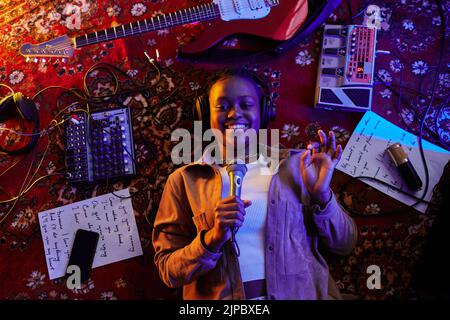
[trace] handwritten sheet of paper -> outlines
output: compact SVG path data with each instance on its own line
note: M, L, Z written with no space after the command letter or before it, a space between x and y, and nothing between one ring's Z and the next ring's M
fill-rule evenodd
M141 255L142 249L128 188L113 193L123 198L117 197L111 193L38 213L48 271L50 280L61 277L65 275L74 238L77 229L91 230L100 234L93 264L93 268Z
M420 198L424 190L422 189L416 192L410 191L407 187L394 164L385 150L389 146L394 143L399 142L407 154L409 159L415 168L423 183L423 189L425 185L425 170L422 163L417 137L389 122L380 116L373 112L367 112L357 126L343 152L341 159L336 168L352 176L370 176L386 182L399 188ZM429 171L429 175L430 179L428 191L424 200L429 201L432 196L432 191L442 175L443 169L450 158L450 152L444 149L423 140L423 148ZM417 201L377 182L364 179L360 180L409 206ZM422 212L426 211L427 205L422 203L415 206L416 209Z

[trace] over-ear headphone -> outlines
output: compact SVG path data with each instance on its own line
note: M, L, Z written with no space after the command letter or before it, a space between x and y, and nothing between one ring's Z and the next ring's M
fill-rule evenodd
M33 135L30 136L30 141L24 146L18 149L14 150L9 150L0 145L0 152L6 153L11 155L15 155L24 153L32 149L36 144L39 138L39 118L37 108L34 102L30 98L25 97L22 93L18 92L9 95L0 100L0 123L2 123L9 119L16 117L18 115L24 119L34 123Z
M254 82L261 92L261 103L260 107L261 121L260 128L267 128L269 122L275 118L276 111L271 96L270 90L268 84L260 77L255 73L247 69L225 69L213 75L209 80L205 88L204 94L197 96L194 105L193 112L194 120L202 121L203 132L210 128L210 115L209 92L213 84L220 80L235 76L248 79Z

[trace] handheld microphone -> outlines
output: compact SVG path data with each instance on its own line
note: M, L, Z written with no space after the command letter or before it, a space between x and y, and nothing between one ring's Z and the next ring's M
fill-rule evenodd
M410 162L406 153L403 149L400 143L394 143L386 149L387 152L400 172L400 174L405 181L408 186L413 190L419 190L422 186L422 182L411 162Z
M245 164L234 163L227 165L226 170L229 176L230 180L230 196L235 196L240 198L243 179L247 171L247 168ZM231 237L230 239L233 245L236 255L239 256L239 249L236 242L235 235L236 230L233 226L231 229Z

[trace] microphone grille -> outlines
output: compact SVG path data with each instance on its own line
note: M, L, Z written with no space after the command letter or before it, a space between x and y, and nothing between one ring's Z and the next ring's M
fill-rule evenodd
M247 168L245 164L235 163L233 164L229 164L226 166L226 170L228 174L231 172L241 172L243 176L244 175L245 175L247 171Z
M394 143L386 149L386 150L396 166L398 166L408 161L408 158L400 143Z

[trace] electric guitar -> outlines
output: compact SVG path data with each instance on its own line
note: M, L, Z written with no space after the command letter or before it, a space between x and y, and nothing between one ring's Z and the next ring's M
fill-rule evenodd
M176 26L197 22L206 22L204 30L200 37L192 43L180 48L181 53L186 57L195 56L221 43L231 36L239 34L255 36L280 41L289 40L302 25L306 19L308 11L307 0L213 0L212 2L134 22L117 26L71 38L66 35L35 45L27 43L21 46L20 52L27 60L32 59L37 62L39 58L43 59L50 58L57 58L66 59L72 57L75 50L85 46L141 34L146 32L155 31Z

